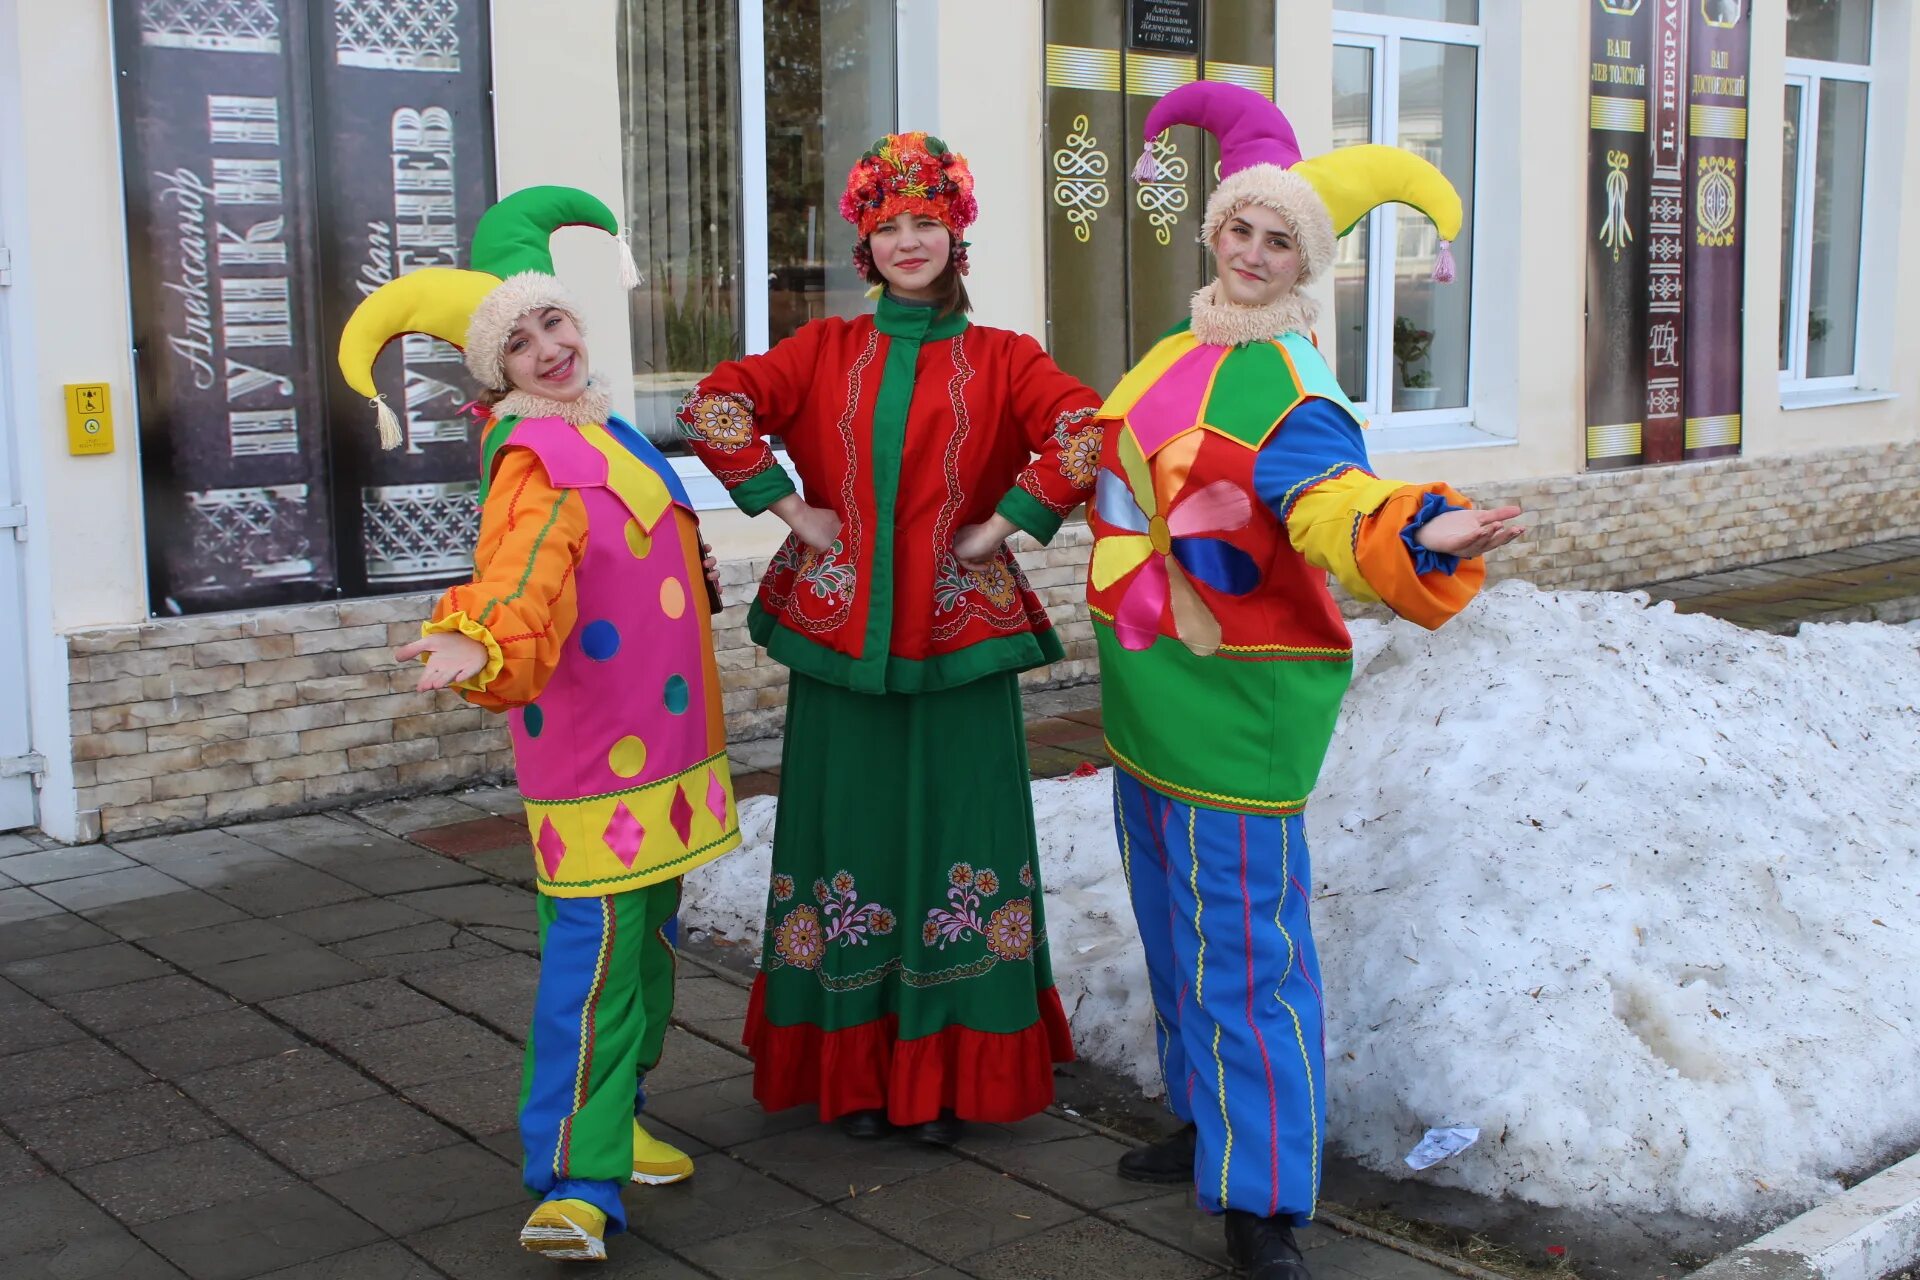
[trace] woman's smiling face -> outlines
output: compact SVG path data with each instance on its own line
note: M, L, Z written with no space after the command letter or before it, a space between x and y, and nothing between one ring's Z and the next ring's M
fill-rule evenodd
M503 367L508 380L515 389L558 402L572 402L585 391L588 380L588 357L576 321L568 312L552 306L531 310L517 319L504 340Z
M1303 268L1297 238L1289 222L1276 211L1260 204L1248 203L1228 217L1215 235L1212 247L1218 278L1226 300L1241 306L1268 306L1290 293L1298 282Z

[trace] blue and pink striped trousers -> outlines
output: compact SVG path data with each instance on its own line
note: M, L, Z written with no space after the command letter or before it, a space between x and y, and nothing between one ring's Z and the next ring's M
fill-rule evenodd
M1319 1191L1326 1105L1321 983L1309 918L1311 874L1302 816L1261 816L1203 808L1166 796L1119 769L1114 770L1116 833L1147 961L1156 1019L1156 1042L1170 1109L1197 1129L1196 1190L1201 1206L1214 1214L1232 1209L1305 1224L1314 1212Z

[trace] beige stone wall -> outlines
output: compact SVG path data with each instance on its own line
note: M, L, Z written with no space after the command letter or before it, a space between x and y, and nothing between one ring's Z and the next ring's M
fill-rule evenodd
M75 777L88 836L204 824L503 777L512 769L505 724L449 694L415 692L416 671L395 667L389 650L415 636L432 600L423 595L184 619L78 632L69 636ZM1485 506L1514 501L1534 514L1532 536L1495 563L1497 576L1525 578L1545 587L1615 589L1920 533L1920 451L1910 446L1873 446L1480 486L1474 497ZM726 610L716 619L715 638L730 736L742 741L778 733L784 711L786 673L752 645L745 628L746 606L766 562L742 558L721 566ZM1030 688L1081 683L1098 674L1082 588L1090 540L1085 524L1072 523L1046 548L1018 543L1023 568L1059 626L1067 659L1023 677Z

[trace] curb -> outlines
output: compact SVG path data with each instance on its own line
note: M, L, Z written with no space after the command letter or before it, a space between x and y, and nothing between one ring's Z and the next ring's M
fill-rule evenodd
M1913 1155L1694 1273L1689 1280L1876 1280L1920 1259L1920 1154Z

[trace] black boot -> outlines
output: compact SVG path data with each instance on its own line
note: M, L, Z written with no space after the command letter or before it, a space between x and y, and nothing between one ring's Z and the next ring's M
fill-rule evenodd
M1150 1145L1127 1152L1118 1161L1118 1176L1131 1181L1160 1184L1184 1183L1193 1181L1197 1130L1193 1124L1188 1124L1172 1135Z
M943 1110L935 1120L920 1124L913 1129L913 1136L920 1142L935 1146L953 1146L965 1133L965 1124L950 1111Z
M876 1139L889 1135L892 1127L883 1110L863 1110L848 1113L839 1117L838 1124L844 1134L855 1139Z
M1246 1271L1249 1280L1312 1280L1300 1249L1295 1241L1291 1224L1281 1218L1263 1218L1243 1211L1228 1210L1225 1214L1225 1230L1228 1253L1236 1268Z

